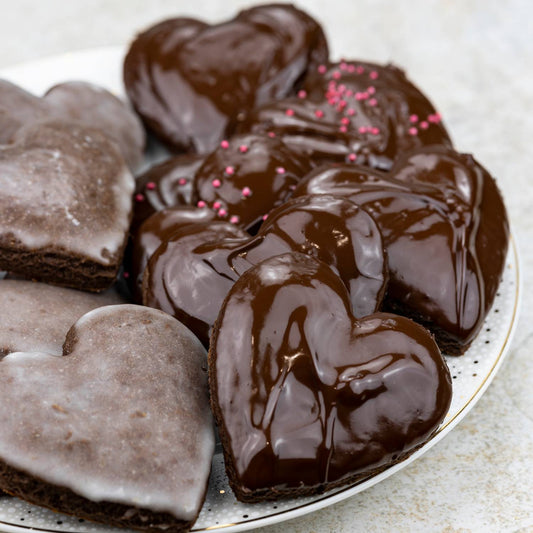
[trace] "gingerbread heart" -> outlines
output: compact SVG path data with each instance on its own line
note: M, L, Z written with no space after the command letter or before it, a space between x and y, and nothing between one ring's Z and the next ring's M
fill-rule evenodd
M44 119L58 119L79 122L88 127L99 128L111 139L117 143L129 167L133 170L139 167L142 161L145 144L145 134L140 120L125 104L107 90L86 82L75 81L62 83L50 88L43 98L37 97L17 86L5 80L0 80L0 144L9 144L18 129Z
M444 147L433 146L420 149L402 157L388 175L349 165L317 169L295 190L295 195L332 194L348 198L369 211L382 231L387 254L390 278L385 307L421 322L434 333L442 350L450 354L463 354L479 331L494 299L504 267L509 237L509 228L505 207L493 178L471 156L460 154Z
M395 159L404 152L424 145L441 144L451 146L450 138L442 124L440 116L430 102L406 77L403 71L391 65L381 65L357 61L343 62L320 66L306 77L304 85L298 96L270 103L249 112L237 126L238 131L269 132L276 134L294 151L310 158L316 164L328 162L354 162L385 170L389 170Z
M134 180L116 146L99 130L57 121L38 123L18 131L13 144L0 147L0 270L14 271L29 277L85 290L101 290L110 286L114 280L121 262L129 225Z
M191 225L177 229L152 255L143 276L143 303L174 315L185 324L207 345L210 331L224 299L234 282L252 266L267 258L295 250L320 258L337 272L350 292L353 312L358 316L364 316L379 309L386 287L387 275L381 237L373 219L366 212L347 200L324 196L310 196L291 200L272 212L254 238L230 224L222 222Z
M238 500L251 502L291 495L312 494L374 474L407 457L434 433L449 408L452 390L449 371L431 335L421 326L404 317L379 313L358 320L351 314L349 297L343 284L330 268L314 258L300 254L285 254L265 261L248 270L232 287L217 319L209 353L209 379L212 405L224 450L227 474Z
M248 134L232 137L229 141L225 141L212 153L208 156L196 173L193 184L194 192L194 200L198 200L198 206L207 206L215 210L218 216L253 232L262 221L267 213L287 200L298 183L311 169L308 159L297 155L289 150L280 140L263 135Z
M124 63L124 79L127 92L134 106L149 128L166 143L180 150L202 153L210 152L228 133L227 122L242 112L261 104L291 95L305 74L327 60L328 50L325 37L318 23L305 13L290 5L275 4L258 6L241 12L232 20L212 26L194 19L180 18L167 20L150 28L136 38L129 50Z
M52 509L112 525L157 531L188 531L199 512L205 494L214 448L214 431L208 399L205 350L191 332L173 318L159 311L131 304L99 308L84 315L67 333L62 357L43 353L12 353L0 361L0 400L2 404L0 446L0 488L11 494Z

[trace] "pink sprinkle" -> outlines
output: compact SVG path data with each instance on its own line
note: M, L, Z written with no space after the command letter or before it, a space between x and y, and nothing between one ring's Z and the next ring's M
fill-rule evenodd
M414 114L412 114L409 119L411 123L415 123L418 122L419 118L418 115Z
M213 209L217 210L221 208L221 204L222 205L220 201L215 201L213 204Z
M350 153L348 156L349 161L353 162L357 159L357 155L354 153Z
M153 182L149 182L146 184L146 188L149 190L154 190L156 188L156 184Z
M239 221L239 217L235 215L234 215L230 217L229 221L233 224L237 224Z
M251 189L247 186L243 188L241 192L243 197L249 197L251 194Z
M376 80L377 79L379 75L377 71L371 71L369 75L369 76L372 80Z
M419 125L421 129L426 130L424 129L428 129L429 125L430 124L426 121L421 121Z
M228 175L232 175L236 172L235 171L234 167L230 166L227 166L225 169L225 173Z
M345 91L345 97L348 98L354 95L353 91L351 89L349 89Z
M347 104L348 103L344 100L340 100L338 106L339 110L341 110L345 108Z
M355 111L353 108L349 108L346 112L349 116L354 116L356 112Z
M263 215L262 220L264 221L268 218L268 214L264 214L266 215Z
M358 101L365 99L364 95L365 94L361 92L357 92L355 95L355 99Z
M342 61L340 64L340 69L343 70L347 70L348 65L347 64L345 61Z
M219 188L221 185L221 181L218 179L214 179L212 182L212 186L215 188Z
M286 171L284 167L277 167L276 170L277 173L280 174L284 174Z
M355 66L351 64L349 65L348 66L347 71L350 73L354 73L355 71Z
M419 130L415 127L411 127L410 129L409 127L408 133L413 136L417 135L418 131Z
M178 184L181 186L183 186L187 184L187 179L185 178L181 178L178 180Z
M343 117L341 120L341 124L346 125L347 125L351 122L350 121L347 117Z
M130 277L130 273L126 271L123 272L123 277L124 279L128 279Z
M363 66L359 65L358 65L355 70L356 70L357 74L363 74L365 69L364 68Z
M375 107L377 104L377 99L375 98L371 98L370 100L369 98L368 104L373 107Z
M346 133L347 131L347 127L343 125L344 126L340 126L339 129L339 131L342 133Z
M363 134L367 132L367 127L363 126L361 126L361 128L360 126L358 130L359 132L359 133Z
M202 208L206 207L206 202L202 200L201 200L197 202L197 206L198 208Z
M376 90L374 86L369 86L367 90L368 94L372 95L375 94Z
M325 65L320 65L317 70L321 74L325 74L327 69Z
M272 131L271 131L267 133L268 137L273 138L277 135Z
M299 90L297 94L300 99L302 99L306 98L307 94L305 90Z
M229 142L226 140L222 140L220 144L221 148L226 149L229 147Z
M318 118L322 118L324 116L324 112L321 110L319 109L315 111L315 116Z
M377 127L374 127L370 128L370 133L373 135L378 135L380 133L380 129Z
M138 202L143 202L145 198L143 194L139 193L135 195L135 200Z
M222 208L218 210L218 215L221 217L225 217L227 215L227 211L223 208Z
M294 114L294 110L289 108L289 110L288 108L285 112L285 114L288 116L293 116Z
M239 147L239 151L242 153L246 153L248 150L248 146L244 145L242 145Z
M338 87L338 91L341 93L344 93L346 89L346 86L344 84L340 84Z
M437 124L440 120L440 115L436 114L429 114L427 118L428 122Z
M337 80L341 78L341 72L339 71L334 71L332 75L333 79L336 79Z

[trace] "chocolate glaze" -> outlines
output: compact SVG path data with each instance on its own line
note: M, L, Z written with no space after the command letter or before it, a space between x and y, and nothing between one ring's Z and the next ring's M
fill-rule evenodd
M280 140L263 135L248 134L233 137L207 157L204 163L198 170L194 179L194 200L204 202L210 207L216 210L219 216L248 229L252 228L262 221L265 214L288 199L296 185L304 175L308 173L311 167L307 159L290 151Z
M168 208L183 205L190 205L192 198L192 181L195 174L204 161L205 157L192 154L182 154L154 166L148 170L136 179L136 184L133 220L132 225L132 233L137 229L142 222L155 212Z
M215 214L212 210L205 208L197 208L190 206L179 206L158 211L144 221L133 236L131 250L131 258L128 272L130 278L133 282L133 292L134 300L138 303L142 303L142 295L141 290L143 273L150 257L164 241L168 240L177 230L189 224L205 223L214 219Z
M143 304L163 310L173 315L185 324L207 345L209 333L224 299L234 282L249 268L263 260L287 252L296 251L317 257L327 263L338 273L350 292L352 309L356 316L364 316L379 309L385 291L387 276L381 237L373 219L363 210L348 200L325 196L295 198L272 212L255 238L225 222L191 225L173 233L153 254L145 271L143 286ZM152 237L154 243L160 235Z
M430 437L445 416L451 401L451 381L448 369L432 337L424 328L404 317L380 313L358 320L351 315L349 298L344 286L332 270L316 259L299 254L286 254L265 261L247 271L231 289L218 318L209 354L211 400L224 449L227 473L237 498L243 501L255 501L293 494L312 494L380 470L408 455Z
M253 107L293 94L295 87L310 69L314 69L329 57L325 37L318 23L305 13L290 5L273 4L258 6L240 12L234 19L212 26L194 19L178 18L167 20L150 28L138 36L132 44L124 61L124 80L127 92L134 106L149 128L164 141L177 149L201 153L211 151L226 134L228 120Z
M281 138L292 150L310 157L315 163L356 161L360 164L386 170L390 169L394 161L402 152L425 145L440 144L451 146L451 141L432 104L406 77L403 71L393 65L381 65L357 61L343 62L328 65L322 65L308 75L299 96L273 102L251 111L238 127L239 131L272 132Z
M447 148L435 146L417 150L401 158L389 174L385 174L350 165L317 169L296 189L295 194L332 194L346 197L368 210L375 219L382 232L387 251L390 280L385 304L388 308L415 318L434 332L442 349L451 354L461 354L466 350L482 326L483 321L493 302L505 263L509 234L507 216L503 202L493 179L470 155L459 154Z

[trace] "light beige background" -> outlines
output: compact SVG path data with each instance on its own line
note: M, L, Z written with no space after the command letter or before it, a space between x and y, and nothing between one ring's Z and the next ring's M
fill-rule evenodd
M420 460L371 489L344 502L308 516L262 530L266 533L418 531L452 532L533 531L533 247L533 3L529 0L375 0L341 1L301 0L298 4L321 20L329 37L333 56L395 62L405 68L411 77L429 95L443 115L459 150L471 152L496 176L503 191L522 256L523 309L510 355L488 391L464 421ZM233 1L133 0L0 0L0 67L67 51L128 42L135 32L163 18L178 15L192 15L214 21L228 17L250 2Z

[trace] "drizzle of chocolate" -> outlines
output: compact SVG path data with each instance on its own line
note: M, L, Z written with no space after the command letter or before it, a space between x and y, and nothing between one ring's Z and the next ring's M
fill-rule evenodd
M193 202L201 201L214 210L221 219L227 219L243 228L250 229L262 221L264 215L288 199L300 179L310 171L311 167L307 159L291 151L278 139L263 135L247 134L232 137L231 142L224 143L208 156L196 173L193 185L194 189Z
M144 221L155 212L168 208L184 205L191 205L192 195L192 181L195 174L204 161L205 157L192 154L181 154L152 167L136 179L136 184L132 232Z
M303 88L297 96L270 103L249 112L236 127L238 131L271 132L282 139L291 149L310 158L317 164L329 162L355 162L388 171L397 157L404 151L431 144L443 144L451 147L451 142L438 114L431 103L406 77L403 71L394 66L344 61L340 63L321 66L306 77Z
M128 272L132 283L133 295L135 302L142 303L142 276L150 257L164 241L168 240L176 231L187 225L209 222L214 219L216 213L206 208L196 208L192 206L181 206L172 208L164 209L153 214L144 221L133 236L131 250L131 257Z
M251 237L243 231L226 221L192 225L174 231L151 256L144 274L143 287L143 303L171 314L185 324L207 345L210 332L223 301L234 282L248 269L263 260L286 252L297 251L319 258L336 271L349 290L353 314L362 317L379 309L384 295L388 277L380 233L373 219L363 210L348 200L327 196L309 196L291 200L272 212L255 237ZM146 235L155 242L159 236Z
M227 474L237 498L242 501L256 501L289 495L314 494L379 471L409 455L431 436L445 416L451 401L451 381L448 369L431 335L421 326L404 317L379 312L359 320L352 316L346 288L329 267L314 258L294 253L271 258L250 269L235 283L223 305L213 334L209 357L211 401L224 449Z
M316 169L295 191L295 196L311 194L330 194L343 196L363 207L374 217L382 233L387 252L390 280L385 307L413 318L432 330L442 350L453 355L464 353L482 326L484 318L492 305L505 263L509 234L508 221L502 198L492 177L470 155L460 154L440 145L420 149L405 155L388 174L347 164Z
M194 19L178 18L167 20L150 28L138 36L132 44L124 61L124 79L127 92L134 106L150 130L172 147L190 152L205 153L213 150L225 135L228 120L251 108L293 94L297 85L309 70L313 70L328 58L327 42L321 28L310 16L290 5L273 4L254 7L241 12L232 20L211 26Z

